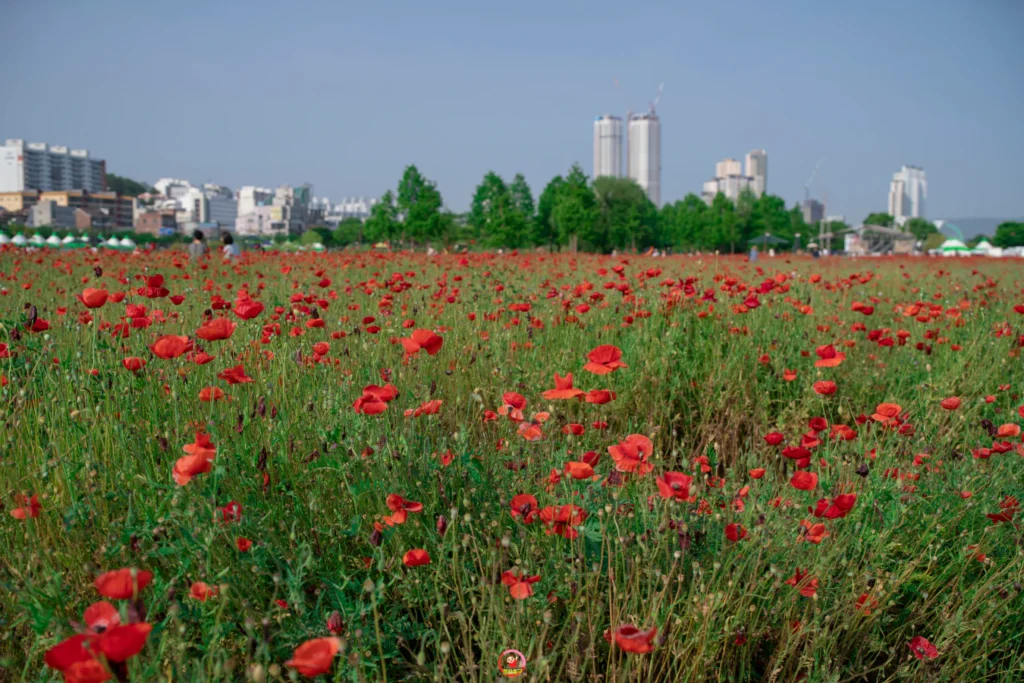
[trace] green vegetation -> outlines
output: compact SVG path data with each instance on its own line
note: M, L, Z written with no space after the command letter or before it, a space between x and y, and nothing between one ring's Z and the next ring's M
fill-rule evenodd
M106 178L107 190L130 197L136 197L141 194L155 192L154 188L145 184L126 177L122 177L111 173L107 173Z
M1024 575L1019 502L1024 497L1021 297L1018 266L997 260L823 262L797 257L747 264L742 257L606 257L587 254L255 253L232 264L189 264L181 249L139 255L0 251L0 483L0 680L56 681L43 659L56 644L96 624L97 576L125 567L153 573L139 595L104 588L117 620L144 630L142 638L95 656L77 647L97 681L287 681L299 678L288 662L304 641L332 636L321 681L495 681L500 652L513 647L526 655L528 681L985 681L1012 683L1024 677ZM588 211L598 226L651 224L625 183L601 183L591 204L571 172L554 193L568 196L552 213L554 234ZM434 199L407 192L405 208L430 227ZM611 226L589 239L620 240Z

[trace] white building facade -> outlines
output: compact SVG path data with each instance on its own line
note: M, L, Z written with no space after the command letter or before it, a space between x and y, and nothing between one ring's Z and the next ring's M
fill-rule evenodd
M890 186L888 202L888 213L893 216L897 224L902 225L907 219L917 217L924 218L926 214L927 184L925 172L922 168L914 166L904 165L899 172L894 173Z
M69 149L63 146L40 143L27 143L21 139L7 139L0 149L0 192L17 192L29 190L52 191L75 190L85 190L89 192L101 192L106 190L105 171L105 161L91 158L88 151L83 149Z
M593 177L622 177L622 159L623 127L621 118L609 115L605 115L596 118L594 122L594 156Z
M746 175L752 178L752 189L758 197L762 196L766 193L767 171L767 152L763 149L750 151L746 156Z
M628 124L629 150L628 176L637 182L645 191L648 197L656 207L661 207L661 154L660 121L656 113L633 115Z

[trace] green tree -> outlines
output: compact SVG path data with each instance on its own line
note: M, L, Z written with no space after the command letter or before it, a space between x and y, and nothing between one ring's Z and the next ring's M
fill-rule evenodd
M922 218L915 217L906 221L903 229L913 234L916 239L924 241L932 234L938 231L932 222Z
M659 221L663 243L684 249L708 249L712 243L708 230L709 223L708 216L709 207L703 199L690 192L684 199L663 207Z
M506 243L507 233L506 223L511 219L512 199L508 188L502 179L494 171L488 171L477 187L472 200L468 221L472 236L480 242L494 246L513 246Z
M303 235L303 237L311 234L316 236L309 244L319 242L326 247L334 246L333 232L327 226L312 226ZM307 244L307 242L303 240L302 244Z
M590 228L579 235L585 246L595 251L604 252L625 248L643 249L661 243L657 234L658 211L641 187L632 178L600 177L594 180L593 191L595 198L595 219Z
M745 240L767 234L789 240L792 245L796 232L804 232L794 228L793 219L786 207L783 199L775 195L765 194L758 198L753 209L752 231L744 236ZM806 244L802 237L802 242Z
M895 221L892 215L885 213L879 213L875 212L868 215L863 222L866 225L875 225L888 227L892 227Z
M143 183L136 181L126 177L122 177L111 173L105 175L107 190L129 197L136 197L141 194L156 191L151 187Z
M997 228L991 244L997 247L1006 248L1011 247L1024 246L1024 222L1017 222L1007 221L1002 223Z
M538 199L536 216L533 226L532 237L530 241L533 245L541 245L554 246L556 242L556 231L553 216L560 192L565 184L564 178L559 175L552 179L547 185Z
M380 201L372 207L370 215L363 227L363 235L366 240L373 243L391 240L399 236L400 225L398 223L394 195L390 190L382 196Z
M593 190L590 186L586 175L578 164L574 164L565 179L564 186L559 190L553 214L556 240L559 245L564 246L573 243L591 229L595 216L595 207L596 201Z
M522 246L534 246L533 240L535 232L536 211L531 189L522 173L517 173L509 187L509 191L513 208L518 214L513 220L521 223L518 244Z
M710 209L710 223L711 233L714 237L712 248L719 249L728 248L730 253L735 253L737 245L741 246L742 236L739 231L739 225L733 202L720 191L713 199Z
M333 240L335 245L342 246L361 242L363 238L363 223L360 219L352 217L348 217L340 221L337 227L333 232Z
M402 237L422 243L443 237L442 232L443 223L441 219L441 213L443 202L440 192L436 189L436 184L422 176L415 165L410 165L405 170L399 183L397 195L397 204L402 216Z

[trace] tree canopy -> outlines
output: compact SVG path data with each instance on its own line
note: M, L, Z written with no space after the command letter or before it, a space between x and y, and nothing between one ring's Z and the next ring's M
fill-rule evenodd
M1005 221L998 226L992 241L993 246L1004 248L1024 246L1024 222L1019 222Z
M735 202L721 193L708 202L694 194L659 208L650 201L643 189L633 179L608 177L589 179L579 164L575 164L563 175L554 176L545 186L536 200L523 174L516 173L509 182L494 170L486 172L473 193L470 210L463 218L445 210L436 183L425 177L415 165L407 166L395 191L387 191L364 224L339 225L333 236L336 245L356 242L407 241L419 244L463 242L491 248L573 248L602 252L664 248L687 251L744 252L750 239L768 234L794 245L798 233L803 245L815 238L818 227L806 225L798 205L787 208L783 198L744 191Z
M106 173L105 177L108 190L129 197L136 197L141 194L155 191L151 186L126 177L122 177L111 173Z

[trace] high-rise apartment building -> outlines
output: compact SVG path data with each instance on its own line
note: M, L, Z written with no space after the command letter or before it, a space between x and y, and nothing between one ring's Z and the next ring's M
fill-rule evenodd
M765 194L766 190L767 170L767 152L762 148L761 150L753 150L746 155L746 175L752 179L751 188L755 194L759 197Z
M661 172L660 121L656 113L633 115L628 124L629 161L628 176L637 182L645 191L648 197L656 206L660 207Z
M743 176L741 162L738 160L730 158L726 158L716 163L716 169L715 178L726 178L730 176Z
M623 138L622 119L611 115L604 115L596 118L594 122L594 156L593 177L607 176L612 177L622 177L622 148Z
M28 190L50 191L81 190L89 192L102 192L106 190L105 161L91 158L88 151L43 143L27 143L21 139L7 139L0 149L0 192L20 192Z
M823 220L824 216L824 205L816 199L807 198L803 201L801 207L804 222L809 225L813 225Z
M926 214L925 207L927 195L927 182L925 172L921 167L904 165L899 172L893 174L888 201L888 213L893 216L897 223L901 224L909 218L919 217L923 218Z

